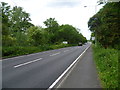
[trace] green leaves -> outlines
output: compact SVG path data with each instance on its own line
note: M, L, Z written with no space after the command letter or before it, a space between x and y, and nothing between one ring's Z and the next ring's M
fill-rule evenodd
M59 25L55 19L56 18L51 18L47 19L47 20L43 22L47 28L45 29L47 29L49 33L55 33L58 29Z
M6 3L2 2L1 4L2 16L2 21L3 19L2 26L2 44L5 50L3 50L3 56L13 56L26 54L36 52L38 47L40 47L41 48L37 50L40 51L52 49L55 49L65 47L71 45L78 45L79 42L83 43L87 42L86 38L79 32L78 32L76 28L71 25L65 24L67 25L59 25L55 18L50 18L43 22L45 24L46 28L43 28L39 26L35 26L31 23L29 22L31 21L29 13L25 12L22 7L15 6L12 8ZM70 43L68 44L62 44L63 41L66 41ZM30 49L30 52L28 48L25 47L29 47ZM33 50L31 50L32 46L33 48ZM35 47L37 48L34 48Z
M67 25L62 25L60 26L59 35L60 39L64 41L68 41L69 44L78 44L80 42L85 43L86 42L86 38L80 33L78 32L76 28L71 25L65 24Z
M32 27L31 27L27 30L26 34L27 33L28 38L28 42L32 45L38 46L39 45L43 45L41 44L45 43L44 37L45 39L44 34L44 29L42 27L34 26ZM46 38L46 40L47 40L47 39Z
M119 65L118 60L118 51L114 49L106 49L96 46L98 47L93 46L94 53L94 57L97 67L99 76L101 81L102 87L103 88L118 88L118 72L119 74L118 69L118 63Z
M12 8L6 3L5 2L1 2L1 7L0 7L2 11L2 33L3 37L2 35L3 46L19 45L25 45L26 43L26 38L25 31L31 26L32 26L34 25L29 22L31 19L29 17L29 13L27 13L24 11L23 11L22 7L18 7L16 6Z
M96 37L98 42L104 47L106 47L104 48L110 47L118 49L118 46L116 45L119 45L120 40L119 36L120 38L119 28L120 30L120 11L119 13L120 8L119 5L120 7L120 2L115 2L117 3L113 2L115 3L108 3L95 15L89 19L88 26L90 30L94 33Z
M18 32L18 31L22 32L26 30L27 30L27 27L28 29L31 25L30 26L29 21L32 19L29 18L29 14L24 11L23 11L22 7L18 7L16 6L14 7L13 7L12 11L10 17L11 15L10 23L11 21L12 25L11 27L13 32Z
M10 11L11 13L10 7L7 3L3 2L1 2L1 5L0 10L2 10L2 31L3 35L9 35L10 31L9 27L10 25L9 19Z
M68 41L69 44L78 44L80 42L85 43L87 41L85 37L80 33L78 32L76 28L71 25L65 24L66 25L62 25L60 26L55 19L56 18L50 18L48 19L43 23L48 27L44 29L49 33L50 43L55 44L53 43L59 42L60 42L60 43L64 41Z

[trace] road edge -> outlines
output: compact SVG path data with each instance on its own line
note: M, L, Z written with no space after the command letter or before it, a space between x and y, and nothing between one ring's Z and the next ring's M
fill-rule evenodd
M58 82L64 77L64 80L70 73L72 71L72 68L77 64L78 61L85 53L91 46L91 44L74 61L73 63L69 65L69 67L51 84L47 90L50 90L56 86ZM63 80L61 82L56 88L58 88L63 81L65 81ZM68 73L68 71L70 72ZM66 74L66 77L65 74ZM65 77L64 76L65 76Z

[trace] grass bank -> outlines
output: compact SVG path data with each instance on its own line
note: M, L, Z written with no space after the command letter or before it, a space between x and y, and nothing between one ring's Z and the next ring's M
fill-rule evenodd
M118 88L118 51L114 49L105 49L99 46L95 47L93 44L94 58L98 71L99 77L101 81L101 84L103 88Z
M65 44L58 44L56 45L43 45L35 47L36 46L18 46L4 47L3 45L2 50L2 58L6 58L11 57L23 55L34 53L45 51L50 50L61 48L72 46L73 45Z

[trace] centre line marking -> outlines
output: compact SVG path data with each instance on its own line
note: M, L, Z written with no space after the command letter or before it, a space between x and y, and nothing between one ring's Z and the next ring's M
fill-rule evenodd
M26 65L40 60L43 58L41 58L31 61L25 63L19 64L13 67L15 68Z
M68 50L63 51L66 52L70 50Z
M54 56L60 54L60 52L56 53L49 56Z

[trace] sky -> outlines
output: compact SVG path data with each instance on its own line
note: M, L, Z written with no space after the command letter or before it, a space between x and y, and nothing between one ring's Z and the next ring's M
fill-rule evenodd
M45 27L43 23L46 19L51 18L55 18L55 19L60 25L64 24L68 24L80 29L80 33L82 33L84 37L85 36L89 41L91 33L88 28L88 26L87 24L90 17L91 17L103 7L101 5L97 5L97 0L0 0L1 1L5 2L12 6L19 6L24 8L22 9L28 13L30 13L30 17L32 21L31 22L35 25L36 25L40 26ZM85 6L87 7L84 7Z

